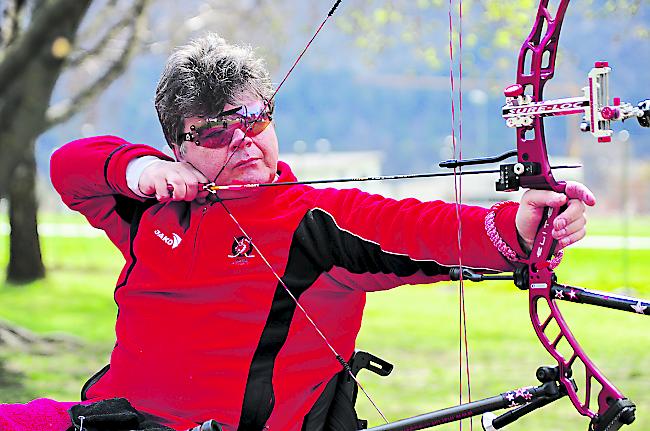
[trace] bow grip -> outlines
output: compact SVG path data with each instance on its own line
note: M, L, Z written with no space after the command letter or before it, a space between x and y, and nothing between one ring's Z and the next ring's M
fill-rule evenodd
M562 213L567 208L567 204L560 207L545 207L543 213L533 244L529 258L529 267L535 272L540 269L540 265L545 264L551 259L555 251L557 244L557 240L552 237L553 224L558 215Z

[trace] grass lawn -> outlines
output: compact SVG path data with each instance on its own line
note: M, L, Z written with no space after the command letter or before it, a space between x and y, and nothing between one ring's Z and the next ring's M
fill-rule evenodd
M44 237L43 250L48 272L47 279L25 286L0 285L0 317L40 333L63 332L78 337L80 343L71 343L60 349L0 349L0 354L7 359L6 369L0 369L0 402L21 402L39 396L70 400L78 399L81 386L90 375L106 363L113 341L113 326L116 310L112 297L115 280L121 268L122 258L104 238L62 238ZM393 419L458 404L458 301L456 285L441 284L425 286L411 286L369 295L359 346L395 364L396 368L391 377L381 378L362 371L362 381L387 416ZM466 285L468 324L473 399L489 397L511 389L535 384L535 371L538 366L552 364L551 359L538 342L530 325L527 308L527 294L507 283ZM638 406L637 421L625 430L647 431L650 426L650 320L641 316L593 307L564 303L562 308L572 329L596 364ZM558 273L560 281L594 289L622 292L648 298L650 291L645 277L650 251L632 250L626 255L620 250L599 250L577 249L569 251ZM587 421L576 413L566 398L506 428L527 431L582 430L587 429ZM380 419L365 400L359 400L360 415L379 425ZM6 237L0 237L4 246L0 252L0 268L7 266ZM638 235L650 231L645 225L639 224ZM435 428L442 430L459 429L457 424ZM599 229L608 235L603 222ZM474 429L481 429L477 420ZM53 217L52 223L63 219Z
M646 216L626 219L619 217L604 217L589 217L588 222L588 227L589 235L620 235L641 236L646 237L650 236L650 217Z

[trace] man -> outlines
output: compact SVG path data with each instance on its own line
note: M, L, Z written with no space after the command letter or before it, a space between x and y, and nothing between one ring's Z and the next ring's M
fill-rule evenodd
M448 268L458 264L456 206L441 202L397 201L353 190L317 190L304 186L220 190L213 196L203 189L202 184L229 185L296 181L288 165L278 161L278 143L273 124L273 89L263 63L247 48L230 45L212 33L177 50L168 61L156 91L156 107L165 137L175 156L176 161L149 146L132 144L112 136L83 139L66 145L52 155L51 172L53 184L69 207L84 214L92 225L105 231L127 260L114 292L117 304L116 343L109 364L89 380L83 388L82 397L89 402L121 397L166 425L182 431L213 418L227 430L321 430L328 419L314 409L327 412L337 374L343 368L331 348L347 361L352 355L367 292L404 285L448 280ZM531 244L544 206L569 206L555 223L553 234L563 248L585 235L584 205L594 205L594 197L583 185L569 184L566 195L543 191L528 191L519 205L502 206L496 210L495 225L502 240L522 258ZM510 270L514 264L502 256L483 229L488 209L465 206L462 211L464 265L481 270Z

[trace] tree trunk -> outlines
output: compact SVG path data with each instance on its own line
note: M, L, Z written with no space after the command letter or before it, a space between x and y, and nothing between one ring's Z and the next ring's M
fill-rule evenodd
M27 62L21 63L20 73L12 76L11 83L0 83L0 88L6 87L0 99L0 193L6 192L9 199L11 232L10 239L10 257L7 273L8 281L24 283L42 278L45 272L42 261L36 222L35 169L34 141L46 128L45 114L54 87L61 72L67 52L54 50L55 41L72 44L78 26L92 0L50 0L34 11L31 26L11 47L19 46L29 54ZM0 67L4 71L5 62L21 57L24 53L10 50Z
M39 237L37 229L37 210L38 206L35 193L36 167L33 155L33 142L30 150L26 151L30 157L21 158L14 167L9 186L9 215L11 231L10 238L10 258L7 273L7 281L15 283L26 283L45 277L45 270L42 260Z

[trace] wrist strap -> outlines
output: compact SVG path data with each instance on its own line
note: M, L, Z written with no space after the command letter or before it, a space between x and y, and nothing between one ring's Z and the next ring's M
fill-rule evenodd
M495 247L503 257L512 262L524 262L524 259L518 257L516 252L501 238L496 228L495 220L497 211L508 206L516 206L517 203L510 201L505 201L503 202L499 202L493 205L489 210L485 218L485 229L488 236Z
M485 218L485 229L488 236L495 247L506 259L512 262L526 262L526 259L519 258L516 253L501 237L496 228L495 220L497 211L510 206L514 206L519 205L515 202L511 201L503 201L495 204L490 208L488 213ZM551 270L558 266L562 259L563 255L563 250L559 250L554 253L554 257L548 262L548 266Z

